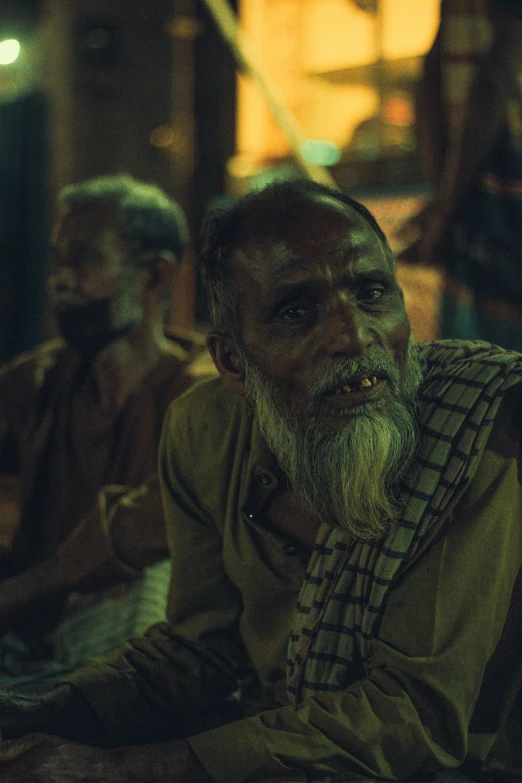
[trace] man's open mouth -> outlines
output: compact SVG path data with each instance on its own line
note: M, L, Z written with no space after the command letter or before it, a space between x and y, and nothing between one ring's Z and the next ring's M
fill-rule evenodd
M370 373L353 376L345 382L340 382L329 389L325 396L331 399L351 395L357 396L371 394L374 390L377 391L379 387L383 385L388 379L385 373Z
M348 384L344 384L337 387L333 390L333 394L336 395L348 394L354 392L368 390L376 386L380 379L375 375L370 375L359 379L353 380Z

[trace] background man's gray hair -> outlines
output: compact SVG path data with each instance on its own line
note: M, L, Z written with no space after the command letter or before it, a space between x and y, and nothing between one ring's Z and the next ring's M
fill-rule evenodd
M317 183L305 180L277 182L261 190L250 193L229 207L210 210L203 224L199 257L199 268L203 283L206 301L213 328L234 338L237 344L241 346L241 329L239 309L231 271L231 262L238 248L256 247L262 251L270 248L271 242L276 241L284 234L285 225L302 205L321 195L333 198L357 211L367 222L382 244L392 269L396 264L385 235L373 216L364 205L344 194Z
M168 251L179 261L189 240L189 232L186 216L181 206L156 185L139 181L127 174L103 176L67 186L61 190L58 196L58 205L66 209L109 200L117 203L115 218L115 227L119 234L128 244L132 257L142 253Z

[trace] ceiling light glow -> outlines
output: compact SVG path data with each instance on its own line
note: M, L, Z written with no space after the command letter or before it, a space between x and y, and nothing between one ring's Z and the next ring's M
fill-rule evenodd
M15 39L8 39L0 42L0 65L8 65L14 62L18 58L20 51L20 43Z

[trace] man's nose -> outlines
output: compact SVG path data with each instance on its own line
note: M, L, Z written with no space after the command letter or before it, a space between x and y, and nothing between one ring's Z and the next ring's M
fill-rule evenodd
M55 265L50 271L49 276L49 285L56 290L76 290L78 286L78 281L76 273L74 269L71 265L63 264Z
M331 356L359 356L375 343L376 336L371 324L368 314L364 312L354 303L342 298L333 309L329 319L328 352Z

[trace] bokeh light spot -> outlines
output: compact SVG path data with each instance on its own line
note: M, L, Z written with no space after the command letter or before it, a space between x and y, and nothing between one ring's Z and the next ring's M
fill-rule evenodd
M326 140L307 140L302 146L302 152L303 156L308 163L323 166L333 166L340 160L340 151L337 145L333 142Z
M7 39L0 42L0 65L8 65L14 62L18 58L20 51L20 43L15 39Z
M150 135L150 142L154 147L161 148L165 148L171 146L175 140L175 134L172 128L168 125L162 125L153 130Z

